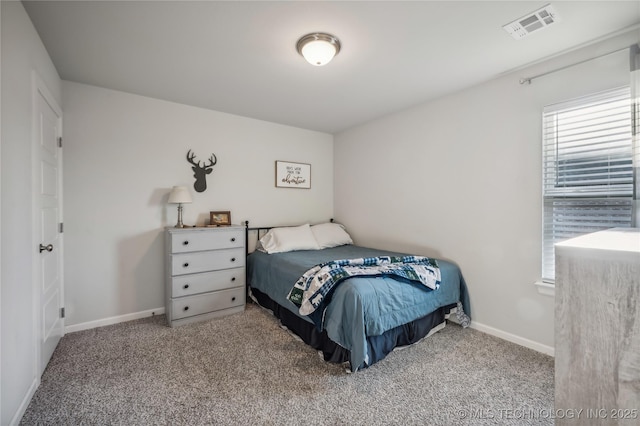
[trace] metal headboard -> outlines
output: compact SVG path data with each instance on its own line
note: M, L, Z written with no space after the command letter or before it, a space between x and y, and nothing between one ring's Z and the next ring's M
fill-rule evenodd
M244 223L245 229L245 272L246 290L247 296L246 300L249 301L250 299L249 286L249 279L248 262L247 258L249 255L249 232L256 232L256 246L258 241L258 240L272 228L288 226L300 226L298 225L281 225L269 226L253 227L249 227L249 222L247 219ZM335 220L331 217L330 221L332 224Z
M301 226L299 225L279 225L269 226L253 227L249 227L249 222L247 219L244 223L245 229L245 257L249 255L249 232L256 232L256 243L268 231L273 228L291 226ZM331 217L330 221L332 224L335 220Z

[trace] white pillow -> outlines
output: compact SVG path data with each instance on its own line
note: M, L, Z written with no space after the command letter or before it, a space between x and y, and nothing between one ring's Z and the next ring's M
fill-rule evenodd
M311 230L318 244L320 249L329 248L349 244L353 244L353 241L342 225L334 223L325 223L311 226Z
M270 254L284 252L299 250L318 250L319 247L310 228L309 224L295 227L289 227L273 228L266 233L259 241L265 251Z

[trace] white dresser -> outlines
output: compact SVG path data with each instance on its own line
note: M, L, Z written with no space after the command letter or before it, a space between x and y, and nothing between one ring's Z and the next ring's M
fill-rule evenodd
M578 237L556 245L555 362L555 410L573 410L574 417L556 418L556 425L576 424L583 425L640 425L640 228L617 228Z
M246 290L245 283L245 240L244 227L240 226L211 227L192 228L167 228L165 234L166 316L169 325L175 326L244 311Z

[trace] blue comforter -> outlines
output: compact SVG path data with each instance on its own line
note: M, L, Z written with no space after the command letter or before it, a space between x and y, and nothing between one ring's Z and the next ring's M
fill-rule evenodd
M441 273L441 281L439 289L435 291L426 291L421 283L401 282L388 277L354 277L345 281L336 288L331 301L325 310L324 327L330 339L350 351L350 362L353 371L369 364L366 336L377 336L391 329L427 315L439 308L461 301L466 313L469 314L468 297L465 284L458 267L449 261L437 260ZM273 300L293 313L311 323L309 318L298 313L298 307L288 300L287 296L293 285L306 271L314 266L331 260L383 256L402 256L406 254L348 245L328 249L270 254L257 251L248 256L248 275L249 285L268 295Z

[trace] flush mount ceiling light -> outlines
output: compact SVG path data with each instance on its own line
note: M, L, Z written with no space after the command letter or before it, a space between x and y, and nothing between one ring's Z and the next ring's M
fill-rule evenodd
M310 33L300 38L297 43L296 47L298 52L311 64L315 66L321 66L325 65L331 61L335 55L339 53L341 47L340 42L335 36L325 33Z

